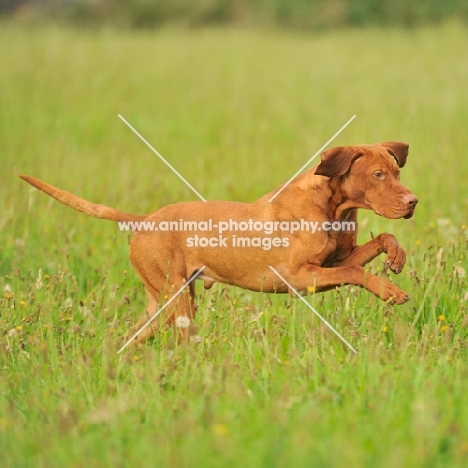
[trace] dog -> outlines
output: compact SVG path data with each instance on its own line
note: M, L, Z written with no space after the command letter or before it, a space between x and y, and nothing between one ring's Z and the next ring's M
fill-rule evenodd
M400 305L409 300L409 295L387 280L365 271L363 266L382 253L386 253L386 266L396 274L402 271L407 254L392 234L382 233L363 245L357 245L357 212L359 208L371 210L381 216L391 219L413 217L418 198L400 182L399 174L407 159L409 144L397 142L384 142L379 144L335 147L322 153L320 162L291 181L250 204L224 201L184 202L168 205L149 215L134 215L119 211L105 205L93 204L77 196L26 175L19 175L22 179L64 204L93 217L132 224L134 233L130 246L130 261L144 285L149 301L147 309L136 326L140 326L156 314L163 303L179 289L184 290L164 311L164 323L171 324L176 320L181 338L188 338L195 311L193 279L201 279L208 290L216 281L250 290L271 293L305 294L325 291L349 284L364 288L384 301ZM150 326L143 329L134 340L139 344L154 334L157 327ZM207 237L209 227L224 231L216 236ZM343 225L355 227L351 230L329 228ZM315 232L308 230L306 226L316 226ZM189 225L193 230L178 229ZM259 233L262 226L269 229ZM274 237L265 236L266 231Z

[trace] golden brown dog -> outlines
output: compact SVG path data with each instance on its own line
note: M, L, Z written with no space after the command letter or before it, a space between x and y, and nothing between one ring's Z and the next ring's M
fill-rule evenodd
M387 253L386 264L395 273L401 273L407 255L392 234L383 233L363 245L357 246L357 208L369 209L386 218L411 218L419 199L399 182L399 169L405 165L409 147L406 143L387 142L374 145L359 145L333 148L321 154L321 162L293 180L289 185L273 191L251 204L221 201L201 202L184 202L166 206L148 216L130 215L103 205L97 205L31 177L20 175L22 179L72 208L98 218L127 223L135 233L131 243L130 259L147 292L149 304L140 324L154 315L165 300L194 278L203 280L206 289L216 281L256 291L294 293L290 286L302 294L312 291L321 292L346 284L363 287L383 300L401 304L409 300L408 295L387 280L366 272L362 267L382 252ZM165 312L165 323L172 323L177 317L186 317L186 325L194 319L194 289L192 281ZM154 334L154 328L146 327L137 338L138 343ZM274 268L289 284L284 283L270 267ZM188 328L181 328L181 335L188 336ZM350 229L330 229L344 224ZM277 197L269 201L281 189Z

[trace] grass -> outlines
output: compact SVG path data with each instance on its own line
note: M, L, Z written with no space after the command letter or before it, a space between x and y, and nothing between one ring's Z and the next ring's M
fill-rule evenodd
M466 29L340 31L309 35L212 30L206 31L140 33L29 28L4 23L0 35L0 159L2 166L0 229L0 460L5 467L197 466L398 467L463 467L468 461L467 282L463 275L467 254L468 65L462 59L468 46ZM175 345L172 331L164 331L140 351L117 354L123 338L145 306L144 292L129 265L127 239L112 223L87 218L32 190L15 176L16 172L28 173L90 199L132 212L146 213L172 202L197 198L117 117L120 112L208 199L251 201L284 182L354 113L358 117L333 144L338 145L389 140L409 141L410 155L401 180L421 198L414 220L384 220L369 212L361 212L360 240L383 231L394 233L409 254L404 272L390 279L409 292L412 301L400 307L387 306L366 292L349 286L308 299L360 352L355 356L298 301L287 296L262 295L220 285L205 293L197 285L201 344ZM379 273L383 257L368 267Z

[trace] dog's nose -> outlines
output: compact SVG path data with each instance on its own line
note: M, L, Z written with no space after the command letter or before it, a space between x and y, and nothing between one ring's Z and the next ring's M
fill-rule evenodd
M411 207L415 206L418 202L418 198L413 194L412 193L405 195L403 199L403 202L410 207Z

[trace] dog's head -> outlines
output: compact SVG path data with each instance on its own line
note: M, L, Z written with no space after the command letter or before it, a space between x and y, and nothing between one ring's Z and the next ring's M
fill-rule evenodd
M321 154L321 162L315 170L315 174L332 178L340 177L342 181L341 188L346 199L356 203L357 207L372 209L376 213L387 218L403 218L407 219L412 217L418 200L416 196L400 183L399 179L400 169L405 165L408 153L409 144L396 142L384 142L374 145L359 145L333 148Z

